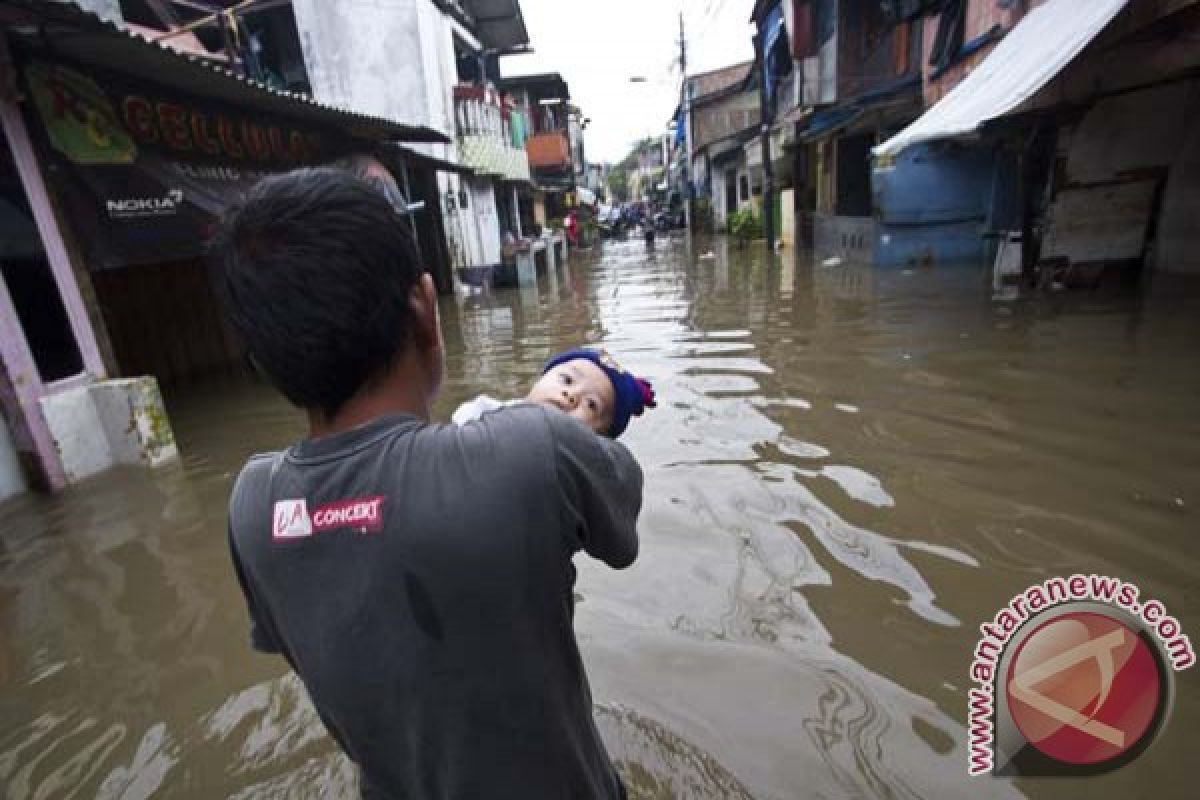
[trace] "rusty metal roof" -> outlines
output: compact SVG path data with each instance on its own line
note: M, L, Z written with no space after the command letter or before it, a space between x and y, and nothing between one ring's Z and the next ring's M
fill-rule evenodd
M198 96L254 108L270 113L339 128L356 137L374 140L450 143L450 137L432 128L375 117L320 102L308 95L279 90L240 75L215 62L175 50L120 27L85 10L69 0L51 3L46 0L0 0L0 28L15 45L26 47L82 65L124 73Z
M468 176L476 174L476 170L467 165L428 155L400 145L395 145L401 158L416 166L434 170Z

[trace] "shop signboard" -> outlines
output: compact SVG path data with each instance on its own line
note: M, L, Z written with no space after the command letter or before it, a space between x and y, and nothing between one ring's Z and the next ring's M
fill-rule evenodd
M49 165L48 174L92 270L193 258L202 254L209 231L221 209L265 175L304 165L326 163L350 150L348 137L287 119L266 117L251 107L221 105L219 101L184 96L173 90L121 76L101 76L63 64L35 59L24 65L24 78L34 113L40 148Z

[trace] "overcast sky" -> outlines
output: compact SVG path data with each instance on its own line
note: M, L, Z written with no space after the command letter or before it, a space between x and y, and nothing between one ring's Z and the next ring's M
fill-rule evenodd
M662 132L679 98L680 80L678 69L678 15L682 9L689 42L688 74L695 74L753 58L749 17L754 2L750 0L520 0L534 54L501 58L502 73L506 76L558 71L568 81L572 100L591 121L585 133L586 158L592 162L620 160L638 138ZM630 76L645 76L647 83L630 83Z

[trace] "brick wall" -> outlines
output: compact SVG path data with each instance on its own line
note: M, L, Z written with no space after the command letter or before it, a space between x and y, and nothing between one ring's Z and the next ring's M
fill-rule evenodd
M698 107L693 113L693 147L699 150L715 140L738 132L758 123L760 116L759 100L756 92L743 92L719 102Z
M931 67L928 62L939 24L939 16L931 15L923 18L924 29L922 39L922 66L924 82L924 98L927 105L934 104L953 88L990 54L995 44L986 47L951 67L935 80L930 80ZM996 0L969 0L964 37L964 44L985 33L998 23L1007 31L1017 24L1026 12L1025 6L1032 8L1040 5L1046 0L1028 0L1024 3L1016 2L1011 9L1001 9Z

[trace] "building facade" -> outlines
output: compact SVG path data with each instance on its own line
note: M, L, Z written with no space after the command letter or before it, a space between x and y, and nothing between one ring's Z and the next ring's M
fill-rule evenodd
M527 110L529 127L525 145L533 186L521 194L524 218L532 226L547 227L551 222L560 222L568 211L577 206L576 189L585 185L587 166L583 144L584 118L580 109L571 102L569 85L558 72L507 77L498 83L512 105Z
M749 167L745 146L758 134L761 112L752 61L718 70L688 77L689 89L692 93L690 121L692 136L692 180L696 196L708 200L716 230L723 230L731 213L759 206L761 197L762 167Z
M1200 33L1200 3L1184 0L1100 0L1085 7L1063 0L997 5L976 1L964 4L960 33L947 46L961 58L939 66L937 49L927 52L924 92L933 107L910 127L875 147L874 184L880 222L880 263L901 264L991 260L1001 244L1019 253L1010 269L1027 282L1094 285L1109 276L1127 282L1148 271L1200 273L1198 232L1193 222L1200 210L1200 173L1195 155L1200 137L1200 49L1192 44ZM945 13L923 19L926 32L944 23Z
M440 224L415 225L414 207L438 209L437 170L458 167L401 146L397 142L447 143L450 138L437 130L342 109L283 88L279 61L252 64L244 50L224 47L216 30L205 31L199 17L190 40L175 42L174 14L125 18L125 4L107 4L102 18L75 4L4 0L0 2L0 249L0 399L4 432L0 439L0 495L28 486L56 489L118 463L155 465L174 456L175 447L158 388L177 390L207 376L243 371L246 363L220 315L204 259L206 237L222 207L264 175L297 167L372 158L406 190L403 209L428 264L437 273ZM275 75L268 83L249 76L252 70ZM278 18L259 20L265 32Z
M923 111L920 20L894 18L887 3L852 0L759 0L753 11L765 119L769 125L772 203L779 231L784 218L794 214L799 241L820 250L866 261L874 258L875 230L871 192L870 148L917 117ZM918 0L900 4L906 12L922 6Z
M1016 257L1028 282L1036 275L1079 277L1114 270L1196 271L1192 227L1183 221L1195 216L1195 72L1200 63L1200 49L1191 46L1200 16L1195 0L1095 0L1084 5L1070 0L758 0L753 8L764 118L769 126L770 170L763 180L777 208L789 186L794 193L799 239L820 252L879 264L992 263L1001 244ZM761 159L761 144L746 143L749 164Z
M524 50L530 44L517 0L399 0L383 5L331 3L320 0L294 0L292 6L313 94L318 99L383 117L432 128L451 138L450 143L425 145L426 154L471 168L469 174L442 173L438 176L439 204L452 262L457 269L485 269L500 265L502 235L516 227L512 185L528 181L527 165L517 156L523 126L518 122L514 139L512 109L504 104L497 89L499 56Z

